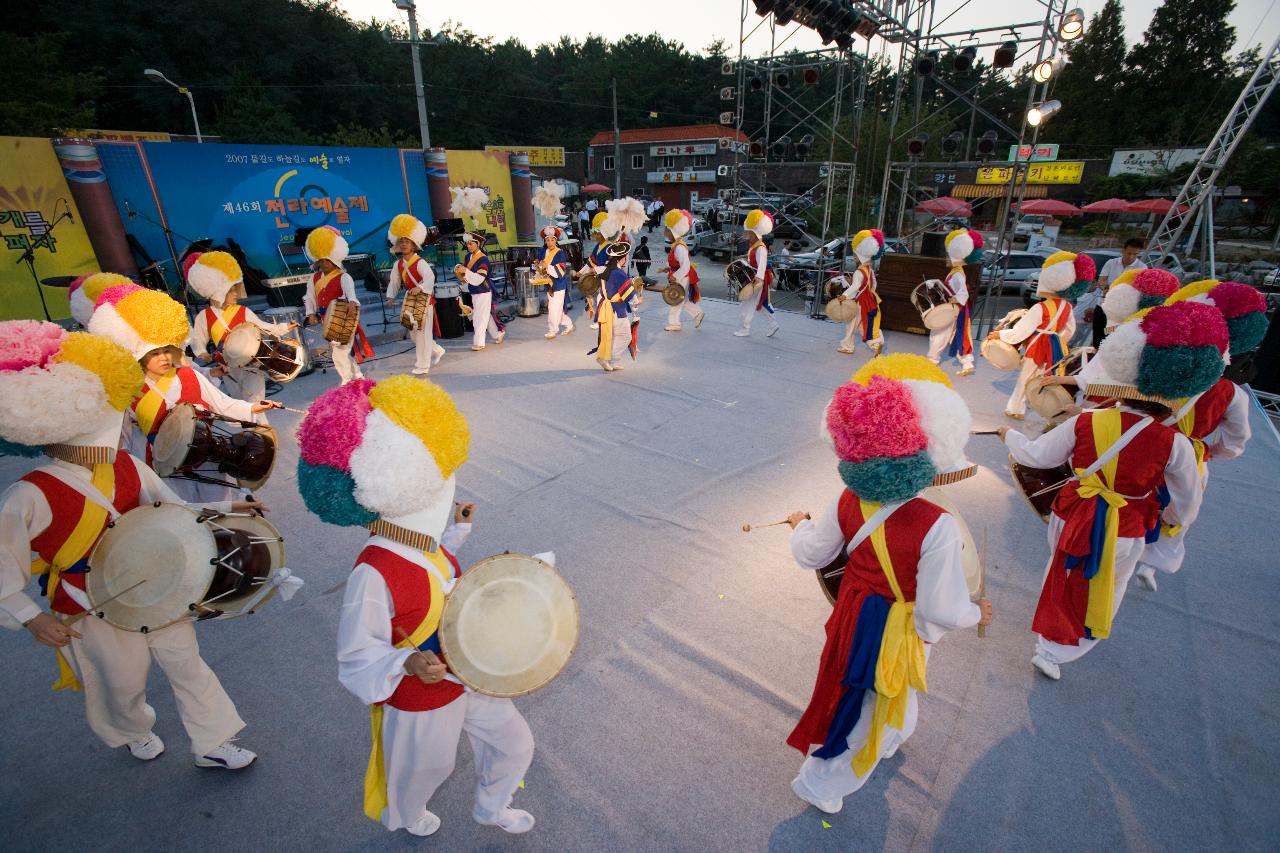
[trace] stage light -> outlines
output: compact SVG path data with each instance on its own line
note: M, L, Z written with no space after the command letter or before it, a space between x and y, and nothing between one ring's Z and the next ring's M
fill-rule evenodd
M879 28L879 22L875 19L865 14L857 13L850 30L865 39L868 39L875 35Z
M910 139L907 144L907 152L909 157L913 159L917 159L923 155L929 136L927 133L920 133Z
M835 36L834 40L839 50L847 52L852 46L852 37L846 33L840 33Z
M997 69L1002 69L1011 68L1016 60L1017 50L1017 42L1013 41L1006 41L995 51L993 63L993 67Z
M735 124L735 113L732 111L724 111L719 114L719 124L728 126ZM725 139L720 140L723 142L728 141ZM722 145L722 147L727 147L729 146Z
M988 130L982 134L977 143L976 147L979 157L986 159L991 157L995 151L997 139L997 133L993 130Z
M789 87L789 74L785 71L774 73L774 83L778 88L785 89Z
M720 100L727 101L734 100L736 97L736 93L734 87L730 86L722 87L720 91Z
M934 50L930 50L924 52L917 57L914 64L914 69L916 74L921 77L932 77L938 61L938 51Z
M1032 127L1038 127L1059 112L1062 108L1062 103L1057 99L1044 102L1031 108L1026 115L1027 124Z
M796 145L795 150L797 157L803 159L807 157L813 145L815 138L814 134L809 133L804 135Z
M751 157L759 158L764 156L764 147L762 142L754 141L750 143L749 153Z
M942 142L942 152L945 156L954 157L959 154L964 135L963 133L956 131L944 138Z
M773 154L777 157L781 157L785 155L791 143L791 139L789 135L784 135L773 142L772 147Z
M1033 70L1033 79L1038 83L1046 83L1061 70L1065 63L1065 57L1060 55L1043 60L1037 64Z
M775 5L774 0L754 0L755 10L758 15L765 17L771 13Z
M736 73L736 63L732 60L725 60L722 62L721 71L722 75L732 75Z
M820 75L817 68L806 68L803 72L803 80L806 86L813 86L818 83Z
M754 93L762 90L764 86L764 80L758 75L753 75L749 81L749 87Z
M975 60L977 52L975 46L966 46L954 57L953 64L954 70L962 72L969 71L972 67Z
M1077 7L1066 12L1059 25L1058 34L1061 39L1068 42L1076 40L1083 36L1085 25L1085 20L1083 10Z
M776 22L779 25L784 26L790 23L797 10L797 3L786 0L778 0L774 4L773 14Z

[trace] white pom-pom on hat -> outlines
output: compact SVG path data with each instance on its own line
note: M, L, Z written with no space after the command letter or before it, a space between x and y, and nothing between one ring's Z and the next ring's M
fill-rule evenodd
M350 471L355 483L354 497L360 505L380 515L399 516L412 514L429 507L448 486L430 450L418 438L394 423L382 411L374 410L367 416L360 446L353 451L350 458Z
M1130 321L1119 326L1103 340L1097 356L1105 373L1119 384L1132 384L1137 381L1140 360L1147 341L1140 322Z
M914 405L920 417L920 425L928 439L927 452L936 469L941 473L968 467L965 451L971 428L971 415L967 405L957 392L937 382L914 379L898 380L910 391Z

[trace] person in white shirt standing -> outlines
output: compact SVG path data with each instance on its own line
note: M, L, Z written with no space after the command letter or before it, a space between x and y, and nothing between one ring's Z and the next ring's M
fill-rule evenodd
M416 322L409 334L415 345L415 365L411 373L418 375L428 375L430 367L439 362L445 354L445 349L434 342L436 300L434 295L435 277L430 264L420 257L418 253L428 239L429 230L421 221L409 214L400 214L393 218L388 231L388 241L392 243L392 252L400 257L392 268L386 296L387 305L392 306L400 288L404 286L406 302L412 292L423 293L428 300L428 307L421 322ZM432 229L437 240L439 230Z
M1106 334L1107 318L1099 303L1113 282L1125 272L1132 270L1142 270L1148 267L1139 257L1144 248L1144 242L1137 238L1131 238L1125 242L1120 256L1108 260L1102 267L1094 288L1090 293L1097 292L1097 300L1091 311L1087 308L1080 318L1092 323L1092 347L1097 348ZM1115 318L1115 322L1121 322L1126 318Z

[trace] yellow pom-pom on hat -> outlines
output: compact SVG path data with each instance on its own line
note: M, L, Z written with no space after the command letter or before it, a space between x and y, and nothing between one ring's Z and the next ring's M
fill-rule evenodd
M744 228L754 233L760 237L766 236L772 232L774 225L774 221L772 216L764 210L757 208L749 212L744 221Z
M382 412L395 424L419 439L431 453L445 478L450 476L467 460L469 444L469 428L466 420L448 393L437 385L406 375L397 375L378 382L369 392L369 403L373 410Z
M1136 268L1124 271L1108 284L1108 290L1119 285L1132 285L1140 270Z
M591 230L593 233L600 232L607 218L607 213L603 211L600 211L593 216L591 222Z
M692 221L691 215L688 211L677 208L673 208L664 215L663 220L664 227L671 231L672 235L677 239L688 233L691 227Z
M896 353L876 357L869 361L852 376L850 381L866 386L873 375L896 380L918 380L935 382L949 388L953 387L950 379L940 367L926 358L911 353Z
M412 241L416 247L421 248L426 238L427 230L425 224L411 214L403 213L394 217L390 223L387 236L390 243L394 244L398 239L406 238Z
M1206 295L1221 283L1218 279L1206 279L1189 283L1177 290L1164 301L1168 305Z
M304 248L305 254L309 261L313 263L323 259L328 260L339 267L349 254L349 248L347 242L338 230L331 226L322 226L315 229L309 233L306 239Z
M75 364L98 377L111 407L117 411L125 411L143 386L143 373L137 361L118 345L104 337L84 332L71 332L53 359L54 363L68 363Z
M187 281L192 290L206 299L218 302L224 301L228 292L243 280L243 273L236 259L228 253L223 251L202 252L187 271Z
M102 301L95 311L89 325L89 331L106 337L128 350L135 359L140 359L152 351L164 347L183 347L190 332L184 307L161 292L138 287L115 301Z

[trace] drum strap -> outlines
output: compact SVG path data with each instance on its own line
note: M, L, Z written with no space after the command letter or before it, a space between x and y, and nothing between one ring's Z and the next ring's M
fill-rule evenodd
M224 308L221 312L217 312L211 307L207 309L205 315L209 333L209 338L215 347L220 347L224 338L235 327L245 321L245 308L237 304Z
M886 538L885 523L890 515L906 502L881 505L859 499L861 511L866 521L855 536L852 547L869 537L877 559L894 596L882 634L875 675L875 704L868 739L850 763L857 776L867 776L881 754L883 730L887 725L899 730L904 728L910 690L927 691L924 644L914 628L914 601L906 602L896 576Z
M402 258L398 262L401 281L406 285L406 289L411 289L420 285L424 277L417 273L417 264L420 259L416 253L407 258Z

